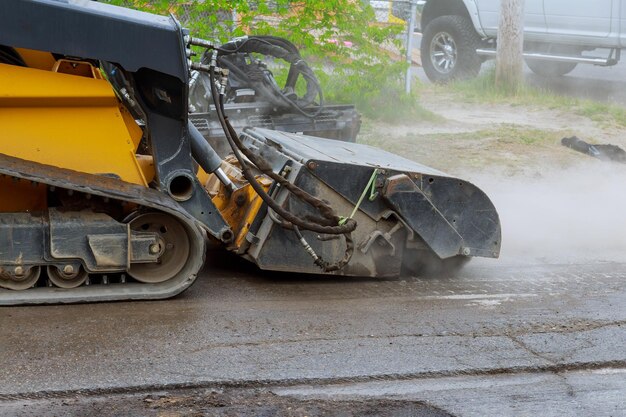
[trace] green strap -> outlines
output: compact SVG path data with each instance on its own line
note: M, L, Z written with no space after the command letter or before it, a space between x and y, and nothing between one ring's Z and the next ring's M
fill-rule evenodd
M378 169L374 169L374 170L358 201L354 208L349 217L341 217L338 225L343 225L347 220L352 218L358 210L369 190L370 195L369 196L369 200L372 201L378 196L378 192L376 192L376 178L378 174Z

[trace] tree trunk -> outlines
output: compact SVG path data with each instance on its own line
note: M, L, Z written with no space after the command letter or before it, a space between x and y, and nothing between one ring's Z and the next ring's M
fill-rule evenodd
M498 27L497 42L496 69L496 86L503 88L510 91L517 91L523 83L523 31L524 9L524 0L501 0L500 22Z

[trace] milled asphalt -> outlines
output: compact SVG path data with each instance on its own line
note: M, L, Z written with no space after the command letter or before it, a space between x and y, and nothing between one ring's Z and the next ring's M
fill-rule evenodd
M381 381L364 383L322 386L301 386L275 389L274 392L282 396L311 399L376 398L383 398L408 401L418 400L456 416L476 417L495 416L626 416L626 407L624 397L626 390L626 370L599 369L590 371L576 371L509 374L482 376L462 376L438 378L427 378L405 381Z
M558 265L512 265L493 260L475 260L456 277L408 278L386 280L321 277L258 272L229 257L212 260L192 289L175 299L152 302L130 302L84 305L16 307L3 308L0 317L1 338L0 409L14 400L67 395L149 391L187 387L235 386L252 387L313 385L327 394L340 384L336 394L389 395L410 395L418 399L431 399L445 393L444 410L464 415L491 415L501 401L519 389L524 396L524 386L545 387L551 400L568 404L575 397L585 406L596 404L588 388L599 389L596 380L605 384L607 408L626 413L626 388L623 377L626 364L626 263L594 263ZM465 398L474 390L487 392L480 401L468 403ZM549 390L565 378L574 381L567 390ZM299 396L320 394L315 390L298 391ZM455 391L455 380L466 388Z

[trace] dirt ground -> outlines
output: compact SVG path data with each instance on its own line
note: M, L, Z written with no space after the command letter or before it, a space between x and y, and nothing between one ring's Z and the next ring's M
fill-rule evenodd
M506 104L486 104L464 103L454 97L428 92L420 97L421 104L440 118L432 121L410 121L395 125L365 121L359 138L360 142L383 148L454 175L473 175L482 172L508 176L541 176L546 167L566 169L582 164L603 164L590 157L563 147L559 141L564 137L576 136L592 144L609 143L626 149L626 129L618 126L597 122L569 111L528 106L513 106Z
M603 161L565 147L561 143L561 138L575 136L591 144L614 144L626 150L626 128L606 121L596 121L568 110L504 104L479 104L463 102L456 98L427 91L420 97L421 104L435 115L433 120L408 122L396 125L365 121L359 141L382 148L471 182L486 192L498 210L503 230L503 244L500 262L526 262L557 263L587 260L591 262L602 261L623 262L626 248L623 232L626 228L626 195L623 188L626 183L626 164Z
M262 416L273 417L357 417L402 417L450 417L450 414L421 402L397 400L380 400L368 399L348 401L344 400L325 400L317 399L305 400L276 395L268 391L230 389L232 390L188 390L149 394L103 396L99 397L72 397L49 401L26 401L21 404L14 404L9 411L13 416L46 416L69 415L77 417L98 416L132 416L179 417L185 416L196 417L204 416L225 417L258 417Z

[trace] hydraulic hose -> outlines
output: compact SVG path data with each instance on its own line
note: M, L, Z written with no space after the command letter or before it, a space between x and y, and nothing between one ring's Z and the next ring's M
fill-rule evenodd
M340 220L332 208L320 200L307 193L281 176L273 172L272 168L262 159L245 147L228 121L223 111L223 103L215 85L215 79L213 71L209 71L211 91L215 104L218 118L236 157L241 165L244 176L263 201L281 217L291 224L283 224L289 229L294 224L302 229L325 234L345 234L356 230L356 221L349 219L342 225L338 224ZM242 153L262 172L286 188L299 198L316 208L324 218L311 221L302 219L285 209L268 195L263 188L256 180L255 176L248 168Z
M323 110L324 99L321 87L313 71L302 58L296 46L288 40L272 36L252 36L245 39L237 39L229 42L217 48L219 65L233 70L233 66L228 63L226 56L239 53L256 53L284 60L290 64L285 89L295 91L297 80L300 75L304 78L306 85L306 91L303 97L294 100L277 87L274 81L255 81L258 85L263 87L263 94L278 98L278 100L306 117L317 117ZM247 74L240 70L234 70L238 76L250 80ZM313 105L317 97L319 97L319 104L315 107L315 111L311 111L307 107ZM202 60L204 64L209 64L208 49Z

